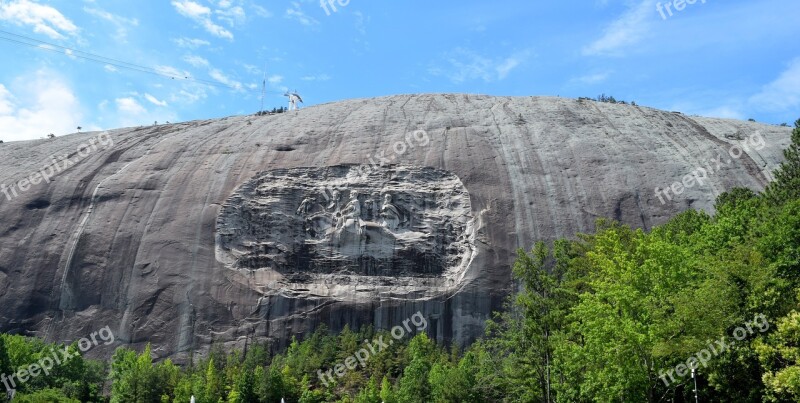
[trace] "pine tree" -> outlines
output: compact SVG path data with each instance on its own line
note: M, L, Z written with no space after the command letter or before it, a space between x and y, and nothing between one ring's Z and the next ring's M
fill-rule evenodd
M7 349L4 336L0 335L0 374L11 374L12 368ZM0 394L0 402L6 402L6 391L4 385Z
M206 398L211 402L216 402L224 397L224 387L222 377L214 362L213 358L209 360L205 375L205 390Z
M372 376L363 390L357 395L355 399L355 403L373 403L381 401L380 394L377 383L376 378Z
M388 377L384 376L381 383L380 396L383 403L394 403L396 402L395 398L390 381L389 381Z
M795 127L792 133L791 143L784 153L785 160L773 174L774 180L768 187L766 191L767 198L772 204L779 205L789 200L800 199L800 118L795 123Z
M258 401L255 390L255 378L253 369L244 368L240 376L236 385L236 392L238 395L238 402L247 403L254 403Z
M5 341L5 338L0 334L0 374L9 374L12 372L12 368Z

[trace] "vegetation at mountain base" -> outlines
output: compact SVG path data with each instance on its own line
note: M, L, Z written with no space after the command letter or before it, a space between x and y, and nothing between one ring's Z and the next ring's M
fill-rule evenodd
M180 368L168 360L154 364L149 347L140 353L124 348L117 349L110 365L76 357L55 368L49 376L37 376L19 387L15 402L188 402L193 395L197 402L362 402L667 402L694 401L694 383L688 369L695 366L699 401L740 402L800 402L800 123L798 119L782 165L774 174L775 179L761 195L746 189L734 189L717 197L714 215L689 210L647 233L611 221L599 220L594 234L580 234L573 240L559 240L550 245L537 243L530 252L520 250L512 273L520 291L508 299L507 308L488 323L485 336L465 350L440 346L423 334L411 335L376 351L366 361L326 380L320 375L355 356L368 340L391 339L390 333L368 327L356 331L346 328L335 336L322 327L302 341L296 340L281 354L270 354L268 346L252 345L244 351L223 352L219 347L190 367ZM19 336L0 336L0 370L8 374L62 347Z

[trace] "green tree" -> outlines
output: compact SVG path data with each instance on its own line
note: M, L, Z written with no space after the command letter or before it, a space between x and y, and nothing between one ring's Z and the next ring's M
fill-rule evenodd
M436 403L457 402L478 402L472 391L474 378L465 372L465 368L461 366L455 365L445 360L441 360L433 365L429 374L429 383L431 386L431 401Z
M11 374L13 371L6 344L4 335L0 335L0 374Z
M204 400L209 403L216 403L224 400L225 396L224 389L224 381L222 375L216 366L213 357L208 362L205 373L205 387Z
M367 383L367 385L359 392L354 400L354 403L381 403L380 391L378 388L376 377L372 377Z
M77 399L71 398L65 395L59 389L45 389L28 393L21 393L14 397L14 403L41 403L45 402L50 403L80 403L81 401Z
M257 403L258 399L256 394L254 369L245 368L236 383L235 390L237 397L236 403Z
M426 335L423 333L414 337L410 342L408 348L408 353L411 359L398 383L397 399L399 403L410 403L428 401L430 400L430 386L428 382L428 376L432 363L436 358L438 354L436 347Z
M773 174L774 180L767 188L765 192L769 200L774 204L780 204L786 201L800 199L800 118L795 123L791 138L791 143L784 153L785 160Z
M134 351L124 348L117 349L112 358L111 370L109 377L112 382L112 390L111 402L138 403L161 402L163 397L171 399L178 381L179 369L168 360L161 364L154 366L152 361L150 344L149 343L138 357Z
M136 393L136 382L133 378L136 376L135 372L137 368L136 352L125 348L121 348L116 350L112 358L111 372L109 376L112 383L112 396L111 403L134 401Z
M5 375L10 375L13 371L10 359L8 353L5 341L5 336L0 333L0 374ZM7 391L4 385L0 391L0 402L7 402L6 395Z
M262 401L267 402L278 402L287 395L284 387L284 383L282 375L275 362L273 362L265 376L266 380L265 390Z
M770 402L800 401L800 313L792 311L789 315L781 319L777 324L777 331L773 333L766 339L758 340L754 343L759 361L765 369L762 380L766 386L766 392L764 400Z
M384 376L381 382L380 397L383 403L396 403L396 401L392 385L387 376Z

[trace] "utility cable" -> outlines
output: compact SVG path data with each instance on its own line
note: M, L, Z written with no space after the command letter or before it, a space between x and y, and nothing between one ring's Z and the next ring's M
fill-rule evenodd
M245 91L244 86L235 86L222 83L193 77L189 75L185 75L182 77L174 75L159 69L144 66L78 50L10 32L4 30L0 30L0 39L12 43L32 47L65 55L97 63L148 74L155 75L172 79L177 79L196 82L200 84L229 89L237 91ZM267 91L276 95L282 92L272 91ZM258 90L248 90L255 93ZM15 38L5 37L11 36Z

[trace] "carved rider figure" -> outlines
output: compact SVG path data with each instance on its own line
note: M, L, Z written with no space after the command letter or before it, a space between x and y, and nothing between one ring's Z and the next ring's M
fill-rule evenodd
M335 189L334 189L331 194L329 204L326 208L329 210L333 209L338 211L340 194L339 190Z
M306 197L301 203L299 207L296 212L296 215L307 216L310 212L316 200L314 197Z
M392 230L396 230L402 222L402 217L397 207L392 204L392 195L388 193L384 195L384 200L383 205L381 209L381 216L384 222L383 225L388 228Z
M339 225L337 225L337 229L341 229L361 235L361 203L358 199L358 194L354 192L349 203L345 207L339 220Z

